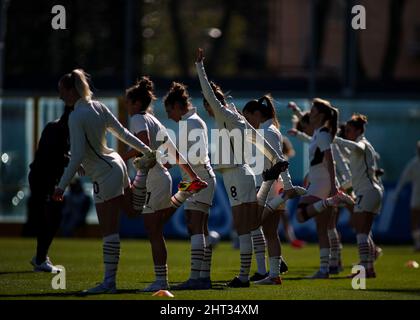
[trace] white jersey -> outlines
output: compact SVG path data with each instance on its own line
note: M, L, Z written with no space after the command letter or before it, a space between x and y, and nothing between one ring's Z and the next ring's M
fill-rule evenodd
M133 134L137 135L140 131L147 131L149 136L150 146L151 150L157 150L162 143L164 143L161 138L158 141L158 136L165 137L167 136L167 132L166 128L162 125L160 121L150 113L142 112L143 113L133 115L130 120L130 130Z
M263 144L261 145L258 140L255 140L255 135L260 136L256 131L237 110L233 103L231 103L226 106L222 105L215 95L209 83L205 72L203 63L196 63L196 67L204 97L211 107L214 113L216 122L218 129L226 129L228 133L232 132L234 130L239 130L244 138L248 141L256 145L259 150L263 152L266 157L273 163L275 163L281 160L285 160L284 158L279 156L269 144L262 138ZM245 163L245 157L243 153L235 155L233 151L234 149L234 143L232 138L231 140L230 157L230 163L224 163L218 168L227 168L235 166L235 164L244 165ZM219 155L222 155L227 150L220 150Z
M319 177L328 178L329 174L328 169L324 160L326 151L331 149L332 137L327 128L322 127L315 130L312 137L311 141L309 144L309 160L310 164L309 173L309 177L310 181Z
M350 158L350 167L352 178L352 185L356 194L360 194L364 191L374 188L382 191L382 189L376 175L377 166L376 157L376 153L373 147L365 137L363 134L357 138L355 142L338 137L334 138L336 143L347 148L351 151Z
M144 153L151 150L146 145L134 136L125 128L120 123L106 106L98 101L87 101L80 98L76 103L73 111L69 117L69 127L71 150L71 159L59 183L58 187L64 190L77 171L81 164L83 164L86 174L94 181L103 176L113 169L112 161L116 160L122 162L121 157L112 149L107 147L106 142L106 131L108 130L121 140L140 152Z
M411 199L410 204L411 208L415 208L420 209L420 157L416 156L406 165L397 185L396 190L397 195L401 190L405 184L410 183L412 184L412 188Z
M187 135L178 138L178 150L191 165L194 170L203 167L203 165L210 165L210 159L208 155L209 151L208 140L208 129L206 124L196 112L196 108L192 108L189 112L182 116L181 121L182 126L186 125L185 132L182 127L179 131Z

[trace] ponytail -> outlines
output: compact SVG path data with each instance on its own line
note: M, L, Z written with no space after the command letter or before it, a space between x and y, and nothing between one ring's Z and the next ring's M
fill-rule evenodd
M90 101L92 97L93 94L91 90L88 81L89 77L90 78L89 74L85 73L83 69L76 69L72 71L71 76L74 80L74 87L80 96L82 98L88 101Z
M255 113L253 112L260 111L264 118L269 119L271 119L273 124L276 128L279 128L280 126L279 122L277 118L272 98L269 94L267 94L260 98L261 99L255 100L255 99L250 101L244 106L243 111L244 112Z
M270 94L266 94L258 100L258 102L262 108L262 113L266 118L271 119L274 126L278 129L280 128L280 124L277 118L276 111L274 107L273 99L272 98Z
M317 108L317 109L320 113L324 115L324 125L327 125L329 129L330 133L333 137L334 138L337 132L338 128L338 109L333 107L329 101L323 99L317 98L316 97L313 101L313 107Z
M144 76L139 80L137 81L135 85L131 87L126 90L126 96L130 101L134 103L140 100L141 107L140 111L145 112L149 107L152 101L156 99L154 92L154 85L148 76Z

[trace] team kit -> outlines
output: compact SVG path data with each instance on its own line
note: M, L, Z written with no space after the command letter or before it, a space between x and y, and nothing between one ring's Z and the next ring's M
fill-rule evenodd
M117 292L116 281L120 252L119 220L121 212L133 217L141 216L150 242L156 280L140 291L151 292L162 290L203 290L212 288L211 275L212 249L208 227L208 221L216 184L223 184L229 199L234 229L238 235L240 262L237 275L225 285L234 288L245 288L251 285L282 285L282 275L288 268L282 253L278 230L281 215L286 209L286 201L298 197L297 218L301 224L313 218L316 224L319 244L319 270L308 279L326 279L343 271L340 236L336 228L339 208L346 207L351 213L350 223L357 236L359 263L364 268L366 277L376 278L374 264L381 251L374 243L371 231L374 220L380 211L384 189L380 178L381 172L378 166L379 156L365 135L367 117L361 114L354 114L343 123L339 124L339 108L324 99L314 98L310 110L303 112L293 101L288 104L294 125L286 135L308 145L309 169L302 186L295 185L288 169L290 156L285 147L286 137L282 136L272 97L268 94L249 101L239 110L225 95L221 87L208 79L205 68L203 50L198 49L195 65L203 97L202 106L193 107L186 85L174 81L162 101L168 118L178 123L180 128L176 137L154 116L152 106L156 99L152 79L144 76L125 92L125 105L130 116L129 129L125 128L103 103L93 99L88 76L82 69L76 69L60 78L58 87L60 96L68 111L66 122L71 158L58 172L48 191L52 203L62 202L65 189L76 174L85 175L92 181L95 205L103 240L104 277L101 283L82 292L87 295ZM183 206L191 244L191 268L189 278L175 286L169 283L166 245L163 231L165 224L180 206ZM37 242L37 252L31 262L35 271L56 272L60 271L47 256L55 231L50 228ZM131 148L121 155L106 145L106 135L108 131ZM183 176L176 192L172 194L172 179L169 169L178 165ZM217 130L210 130L199 115L198 109L213 118ZM130 179L126 164L135 166L135 176ZM257 265L257 272L250 276L253 254ZM210 153L209 132L217 132L210 137L215 149ZM224 181L216 181L216 172L220 173Z

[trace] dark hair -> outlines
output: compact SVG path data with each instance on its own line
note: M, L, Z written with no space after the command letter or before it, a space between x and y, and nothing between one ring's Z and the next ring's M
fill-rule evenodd
M254 112L258 111L267 119L272 119L273 124L278 128L280 127L280 124L277 118L276 113L274 106L272 97L268 94L264 95L264 96L257 100L252 100L247 103L246 104L243 109L243 112L248 112L253 114Z
M347 121L347 124L350 125L359 130L361 130L361 134L365 132L365 126L368 122L367 120L367 116L357 113L356 113L352 115L351 119Z
M146 111L149 106L153 100L157 100L153 92L154 90L154 85L148 76L143 76L135 85L131 87L126 90L126 95L127 99L131 100L133 103L139 101L141 102L141 111Z
M170 105L172 106L177 102L183 106L184 107L188 107L190 103L190 99L189 94L187 90L187 86L181 83L173 82L172 83L168 93L167 94L164 98L164 104L165 106Z
M338 109L334 108L329 101L318 98L315 98L312 105L322 114L324 115L324 125L328 124L329 129L332 136L335 137L336 133L337 133L338 123Z
M304 112L302 117L301 118L297 123L296 125L296 129L299 131L303 131L303 125L309 125L310 123L310 119L309 112L307 111L305 112Z
M211 80L210 85L216 97L219 101L221 104L225 106L227 104L226 101L225 96L223 92L219 86L212 81ZM208 104L208 103L205 98L203 98L203 102Z

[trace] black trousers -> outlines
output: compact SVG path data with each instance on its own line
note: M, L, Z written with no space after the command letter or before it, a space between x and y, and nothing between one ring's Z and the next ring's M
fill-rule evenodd
M35 236L37 239L37 259L38 263L45 261L50 246L61 224L62 216L63 203L50 200L55 187L55 180L44 176L37 175L35 172L31 171L28 178L31 192L30 198L28 200L28 217L27 222L24 228L24 236Z

